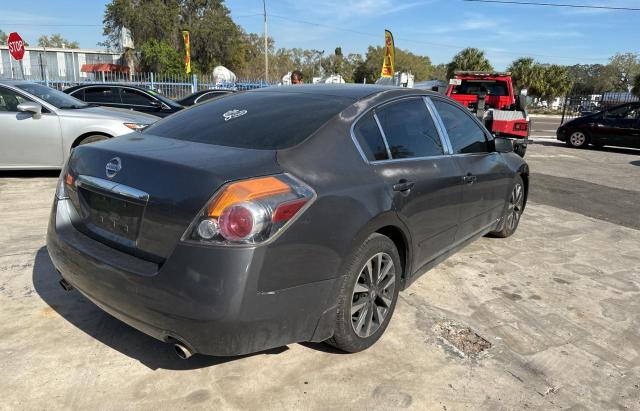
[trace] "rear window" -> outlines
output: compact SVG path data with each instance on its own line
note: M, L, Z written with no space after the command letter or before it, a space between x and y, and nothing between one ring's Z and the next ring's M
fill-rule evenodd
M454 86L452 93L454 94L469 95L479 95L483 92L490 96L509 96L508 88L506 82L494 80L462 80L462 84Z
M331 118L353 103L352 99L333 96L261 91L234 94L221 99L215 99L179 112L147 128L144 133L182 140L218 145L252 149L273 150L287 148L302 142Z

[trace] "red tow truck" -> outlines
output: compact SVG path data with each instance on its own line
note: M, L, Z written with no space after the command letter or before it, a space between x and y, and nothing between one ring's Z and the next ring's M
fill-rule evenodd
M513 140L514 151L523 158L525 154L530 130L530 119L526 110L526 94L520 93L516 99L510 73L467 71L457 71L449 83L447 95L466 107L476 115L495 136L505 137Z

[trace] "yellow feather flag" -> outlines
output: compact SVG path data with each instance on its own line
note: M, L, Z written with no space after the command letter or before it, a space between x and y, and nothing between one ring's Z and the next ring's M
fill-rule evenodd
M190 39L189 32L185 30L186 31L182 31L183 38L185 46L185 68L186 74L190 74L191 72L190 57Z
M381 73L381 77L386 78L393 78L395 71L394 67L395 63L395 55L394 42L392 34L389 30L385 30L385 38L384 59L382 68Z

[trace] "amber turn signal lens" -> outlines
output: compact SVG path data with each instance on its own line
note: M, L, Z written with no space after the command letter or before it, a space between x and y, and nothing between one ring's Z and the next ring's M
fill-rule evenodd
M227 186L221 194L208 208L208 217L218 218L221 215L223 210L229 206L236 203L249 201L265 197L288 193L291 191L291 187L276 177L266 177L236 182Z

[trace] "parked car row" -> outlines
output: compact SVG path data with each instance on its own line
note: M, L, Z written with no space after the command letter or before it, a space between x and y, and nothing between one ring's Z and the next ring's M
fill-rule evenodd
M620 105L595 113L576 118L560 126L557 131L557 139L564 142L571 147L584 148L590 145L597 147L608 146L613 146L635 148L640 148L640 101Z
M64 92L78 99L90 104L109 107L124 108L154 115L160 117L165 117L189 106L232 93L232 90L205 90L199 91L177 101L168 98L152 90L143 87L128 85L95 83L75 86L65 89Z

